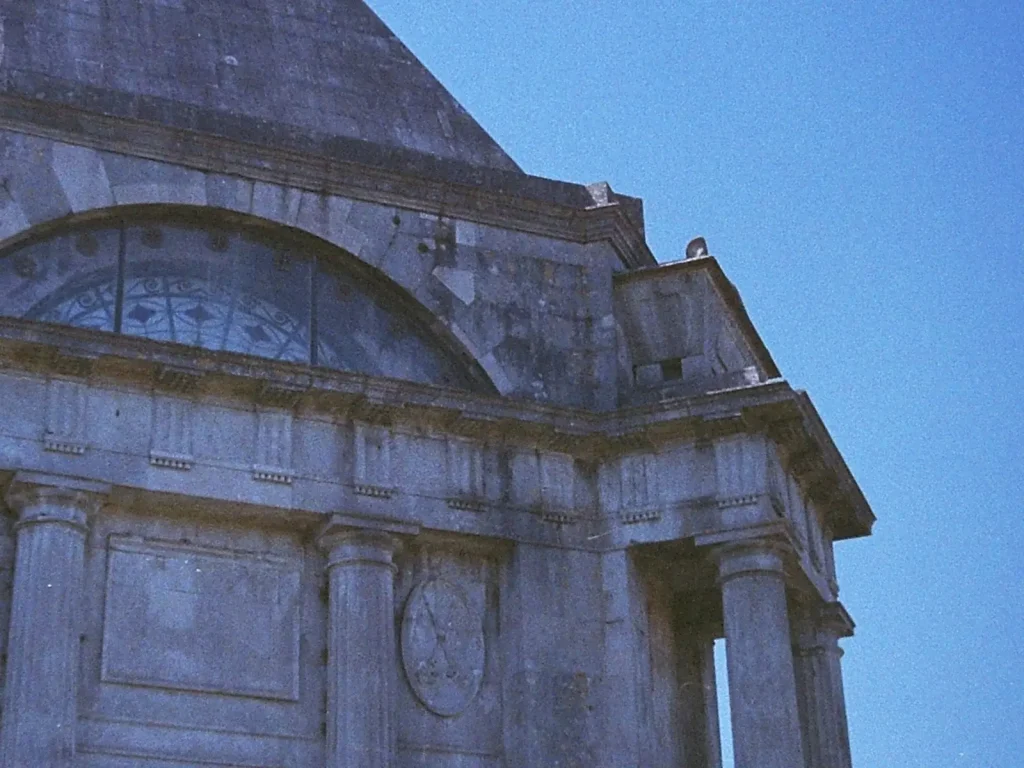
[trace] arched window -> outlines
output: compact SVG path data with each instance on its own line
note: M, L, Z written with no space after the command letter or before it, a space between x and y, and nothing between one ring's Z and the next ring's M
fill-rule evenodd
M409 297L351 257L311 237L252 221L195 211L134 209L115 212L117 216L51 229L0 253L0 315L139 337L284 361L455 387L489 390L485 375L430 328L430 319Z

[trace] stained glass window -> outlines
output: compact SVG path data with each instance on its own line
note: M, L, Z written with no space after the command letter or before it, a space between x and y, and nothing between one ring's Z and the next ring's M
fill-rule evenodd
M121 232L115 229L83 229L72 233L65 233L38 241L16 249L0 260L0 315L31 318L77 327L111 331L115 329L116 297Z
M470 374L467 365L416 321L395 290L352 267L345 254L333 252L321 245L245 223L230 224L204 219L133 219L79 227L29 241L0 255L0 316L16 317L260 357L451 386L472 387L479 378Z
M311 296L314 259L243 231L205 230L178 224L146 224L125 228L126 251L120 332L143 337L294 362L311 362Z

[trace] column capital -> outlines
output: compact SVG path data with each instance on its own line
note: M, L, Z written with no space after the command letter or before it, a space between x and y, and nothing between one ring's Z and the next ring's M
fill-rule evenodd
M18 515L18 526L52 523L62 524L84 530L90 516L95 514L110 492L110 485L75 477L23 471L18 471L5 492L6 505Z
M853 632L853 622L843 606L838 601L813 605L797 605L792 610L791 617L794 653L806 657L830 653L842 656L843 652L838 643L839 639L852 636Z
M394 568L393 558L401 545L400 536L416 535L419 531L419 526L385 518L364 518L341 514L335 514L322 525L316 533L316 543L328 558L328 570L340 565L369 564Z
M791 545L784 538L772 537L730 542L719 545L712 550L711 555L718 568L718 584L722 585L734 578L747 574L760 573L770 573L783 577L785 556L792 551Z
M817 611L806 605L796 605L791 607L791 618L793 649L795 656L806 658L817 656L825 652L827 643L820 630Z

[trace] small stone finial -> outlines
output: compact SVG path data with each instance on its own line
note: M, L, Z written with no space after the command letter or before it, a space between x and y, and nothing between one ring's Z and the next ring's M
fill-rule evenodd
M703 237L696 237L688 243L685 253L685 260L703 257L708 255L708 247L706 241Z
M588 184L586 188L592 200L593 205L598 207L610 205L615 202L615 194L610 185L606 182L598 182L596 183Z

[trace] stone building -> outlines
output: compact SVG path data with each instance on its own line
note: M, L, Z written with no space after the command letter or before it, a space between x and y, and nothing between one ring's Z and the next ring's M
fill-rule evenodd
M345 768L715 767L721 764L712 641L725 637L736 760L740 768L850 768L838 642L853 626L837 597L833 543L869 534L873 515L807 396L783 380L720 265L708 255L659 265L645 243L641 202L610 190L526 175L359 0L0 0L0 478L6 510L0 530L0 650L3 660L0 762L3 766Z

